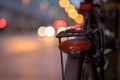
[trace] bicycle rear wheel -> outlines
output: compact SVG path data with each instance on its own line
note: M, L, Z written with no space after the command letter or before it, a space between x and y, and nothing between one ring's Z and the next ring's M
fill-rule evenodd
M95 75L94 74L93 67L89 64L84 63L82 69L81 80L95 80Z
M82 56L79 57L81 58L70 58L68 57L66 65L65 74L65 80L95 80L96 79L95 70L95 69L91 63L86 63L82 60L84 60L84 57Z

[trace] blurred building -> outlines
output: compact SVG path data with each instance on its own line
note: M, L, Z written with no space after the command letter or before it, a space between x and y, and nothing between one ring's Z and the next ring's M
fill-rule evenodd
M64 10L60 7L59 8L58 1L56 0L28 0L0 0L0 18L4 18L3 17L7 19L7 23L6 30L7 32L12 31L17 32L21 31L19 32L30 31L35 31L38 27L43 26L45 26L52 25L53 21L58 19L62 19L66 21L69 24L67 25L71 25L75 24L73 20L68 17Z

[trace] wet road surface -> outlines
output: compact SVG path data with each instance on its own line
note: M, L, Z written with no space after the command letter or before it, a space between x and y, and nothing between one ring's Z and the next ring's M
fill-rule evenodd
M23 34L21 35L0 35L0 80L62 80L61 71L61 66L59 50L57 47L58 45L58 40L54 37L40 37L35 34ZM65 66L66 59L66 55L64 54L63 53L64 57L64 64ZM120 78L119 76L120 68L119 66L118 68L118 78ZM120 62L120 58L119 57L119 61L118 64ZM117 56L120 57L120 54ZM119 65L120 67L120 64Z
M1 36L0 39L0 80L61 80L61 73L60 56L59 51L57 47L58 46L58 42L56 38L54 37L50 38L46 37L39 37L36 35L7 35L5 36ZM64 55L64 60L66 60L66 55Z

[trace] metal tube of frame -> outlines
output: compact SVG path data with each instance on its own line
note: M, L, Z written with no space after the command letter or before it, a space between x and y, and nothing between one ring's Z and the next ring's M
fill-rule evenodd
M100 80L104 80L104 59L103 46L104 45L103 42L103 31L100 30L98 33L99 38L99 42L100 54Z
M62 80L64 80L64 71L63 58L62 51L60 49L60 52L61 64L62 76ZM59 38L59 45L61 42L61 38Z

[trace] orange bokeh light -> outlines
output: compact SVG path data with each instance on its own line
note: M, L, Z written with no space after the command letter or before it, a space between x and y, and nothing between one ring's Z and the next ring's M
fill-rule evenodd
M69 0L59 0L59 3L60 7L64 7L63 8L70 4Z
M78 15L78 13L76 9L70 9L68 13L68 16L73 19L77 17Z
M65 7L65 11L68 13L70 10L71 9L75 9L75 7L71 4L70 4Z
M84 21L84 16L81 14L78 15L78 16L74 18L75 22L78 24L82 24Z

